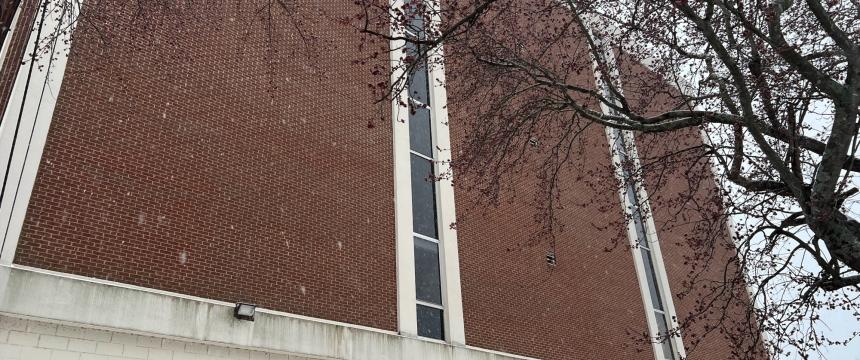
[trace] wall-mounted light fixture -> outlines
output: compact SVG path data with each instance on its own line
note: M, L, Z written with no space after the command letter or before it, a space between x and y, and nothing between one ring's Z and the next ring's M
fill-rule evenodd
M254 321L254 318L256 309L256 305L252 304L240 303L236 303L234 310L234 317L238 319L243 320Z

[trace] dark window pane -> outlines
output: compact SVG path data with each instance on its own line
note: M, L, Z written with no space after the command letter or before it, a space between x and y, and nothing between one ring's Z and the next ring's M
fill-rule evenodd
M424 49L419 45L415 43L407 41L403 48L405 65L407 66L405 70L411 70L407 75L409 97L429 106L429 95L428 72L425 59L426 54L421 53Z
M674 352L670 343L668 341L661 344L663 348L664 352L664 359L669 360L673 360L674 358Z
M636 195L634 186L632 184L628 184L626 191L628 201L631 203L630 207L631 221L633 222L636 232L637 239L636 240L638 245L650 248L646 231L644 227L644 221L639 206L638 198Z
M425 29L425 21L423 11L419 6L407 6L405 10L406 16L408 19L406 23L406 30L411 34L422 40L426 37L424 29Z
M432 141L431 132L430 111L428 108L421 106L411 106L409 120L410 144L411 149L428 157L432 157Z
M630 206L635 208L638 204L638 197L636 194L635 188L632 183L628 183L626 186L625 191L626 191L627 199L630 202Z
M655 270L652 261L651 252L641 246L640 249L645 270L645 275L648 285L649 292L651 297L652 305L655 309L663 310L662 300L658 290L657 280Z
M424 337L442 340L444 340L444 335L442 310L421 305L417 305L417 315L418 335Z
M426 105L429 105L429 93L427 69L425 64L422 60L421 63L416 65L413 72L409 74L409 85L408 89L410 97Z
M19 5L20 1L18 0L0 0L3 12L0 16L0 44L4 43L6 36L11 36L11 33L7 30L11 27L12 21Z
M625 174L625 180L627 177L627 172L626 163L628 162L626 142L621 131L616 130L615 135L615 139L614 146L620 161L622 165L622 170Z
M418 62L419 45L413 42L408 41L403 45L404 60L410 64L415 63L413 62Z
M636 209L634 209L632 214L632 219L636 231L637 239L637 245L650 251L650 243L643 224L643 220L640 215L640 212Z
M601 85L600 85L604 96L609 96L612 94L611 90L609 86L605 81L601 81Z
M433 242L418 238L414 238L415 271L417 299L426 302L442 305L439 252L438 244Z
M433 172L432 167L432 162L412 153L411 156L411 176L412 188L413 232L433 238L438 238L437 231L436 216L435 193L435 180L432 176Z
M665 359L674 359L674 351L672 343L669 339L665 338L668 334L668 330L667 321L665 315L660 312L655 311L654 313L658 327L659 335L661 340L663 340L661 344L663 351Z
M403 49L404 57L411 59L410 62L415 60L416 55L417 57L418 51L418 45L413 42L409 42L407 41L404 45Z

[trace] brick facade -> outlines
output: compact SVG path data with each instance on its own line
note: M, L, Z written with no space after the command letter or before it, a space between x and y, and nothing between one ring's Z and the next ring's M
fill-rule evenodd
M367 85L376 82L370 64L356 62L359 41L354 29L321 21L353 14L346 1L302 1L302 14L277 13L274 37L266 38L267 22L257 19L252 3L238 8L217 4L205 9L162 9L144 26L119 11L101 15L118 17L117 27L98 30L85 24L78 30L15 258L17 264L230 302L251 302L270 309L393 331L397 331L392 139L388 104L377 104ZM543 359L652 359L650 344L636 344L634 339L648 329L633 260L617 230L594 225L619 221L623 216L614 187L587 177L607 169L609 150L603 129L593 127L585 131L578 155L562 172L562 203L571 205L558 212L566 227L551 244L534 238L533 197L527 190L505 194L496 208L476 208L477 196L457 181L457 207L464 219L457 224L467 345ZM145 338L117 347L113 339L128 335L104 332L102 340L60 335L56 324L48 335L30 329L39 322L3 317L2 353L41 355L21 358L99 358L99 348L123 348L113 358L135 358L124 351L137 348ZM143 349L149 358L170 351L174 359L234 356L256 359L249 351L189 343L168 349L168 339ZM458 88L449 89L449 101L455 154L466 128L461 125L468 104L458 101ZM683 247L665 245L672 286L680 286L685 272ZM731 349L716 337L695 359L724 359ZM664 244L675 244L687 235L682 228L659 233ZM516 189L533 189L534 176L510 175ZM592 73L578 74L576 81L593 86ZM120 24L143 26L148 32L130 33ZM690 311L692 299L678 300L679 312ZM549 267L544 256L552 248L558 263ZM666 192L683 190L682 183L674 183ZM261 353L262 358L281 358Z
M391 330L396 326L391 133L389 126L368 127L368 121L380 118L377 107L356 105L374 103L365 88L371 74L367 66L350 65L356 54L351 50L314 57L314 63L301 51L306 44L290 26L281 28L275 44L285 50L272 55L250 5L237 10L223 5L164 16L164 28L139 36L123 32L121 24L105 35L109 42L103 44L93 28L82 27L75 41L16 257L15 263L227 301L253 302L267 308ZM354 50L355 34L348 28L332 28L308 22L308 32L327 35L325 45ZM341 2L319 2L320 10L334 10ZM250 22L255 28L245 36L241 35ZM169 26L186 26L181 34Z
M619 233L615 228L595 228L594 224L614 222L622 217L620 205L611 212L602 211L598 206L576 206L602 196L617 201L618 194L609 186L603 193L577 181L578 176L585 172L597 170L599 161L609 161L609 149L602 129L594 128L589 132L583 148L584 154L563 171L561 186L565 188L560 203L569 206L558 214L566 229L556 234L554 247L545 239L531 239L536 231L532 190L535 186L532 176L514 177L520 191L515 195L507 194L498 207L483 211L474 210L458 226L462 267L464 308L467 342L474 345L544 359L648 359L653 357L650 348L632 345L635 335L647 330L646 319L639 291L633 259L623 246L606 252ZM458 209L476 208L468 203L476 196L463 191L457 193ZM556 265L547 264L546 253L552 250L556 255Z

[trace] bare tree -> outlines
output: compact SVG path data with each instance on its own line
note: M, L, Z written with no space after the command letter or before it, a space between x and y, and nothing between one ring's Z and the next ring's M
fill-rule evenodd
M389 50L401 54L402 64L392 68L372 67L382 80L372 85L382 102L403 90L404 81L389 82L390 71L406 74L427 62L422 60L445 44L449 89L459 102L472 105L462 110L466 128L453 163L458 179L471 179L463 186L480 194L487 205L497 202L505 188L506 173L531 171L538 180L535 192L536 218L541 225L535 239L554 239L564 222L558 217L561 169L577 157L590 128L605 127L635 132L641 165L605 164L603 171L582 178L587 185L614 192L614 166L624 166L650 189L652 208L670 209L673 216L659 223L663 229L682 227L692 230L684 243L693 254L687 259L692 270L678 296L699 296L697 306L674 330L699 329L685 332L694 346L704 336L718 332L738 346L737 357L757 357L763 343L775 354L793 347L803 358L812 355L823 344L848 342L857 333L842 339L825 338L813 325L821 308L839 308L860 321L856 303L860 290L860 223L852 216L853 176L860 171L860 159L856 157L860 95L860 4L855 0L832 1L748 0L663 0L645 1L579 0L464 0L443 2L439 8L419 0L405 0L397 8L388 1L357 1L356 16L344 19L317 13L312 14L367 34L364 57L356 60L377 63L393 39L412 45ZM101 37L104 45L181 27L208 10L191 2L121 0L86 2L80 17L68 21L87 25L89 36ZM303 29L300 5L294 1L261 1L250 21L268 31L270 44L276 42L280 25ZM299 31L306 40L309 57L325 41ZM415 13L423 13L424 32L397 31L412 26ZM60 0L58 8L80 8L77 0ZM617 211L614 197L599 205L608 211ZM624 244L622 230L608 248ZM752 301L744 295L746 284L752 285ZM728 218L739 220L738 225L726 230ZM760 340L761 329L773 336ZM605 89L595 86L594 72ZM774 289L789 289L776 298ZM272 20L285 14L289 22ZM122 22L112 16L123 13Z
M696 230L687 243L696 255L689 260L694 269L679 296L694 292L704 297L696 311L679 323L682 329L698 322L706 334L715 330L747 347L737 355L747 357L762 345L758 337L763 329L772 336L764 341L772 353L790 353L792 347L803 358L813 355L822 344L847 344L857 333L838 339L828 338L814 327L820 309L835 308L860 321L856 302L860 288L860 224L851 213L852 196L858 192L853 177L860 169L857 156L860 95L860 4L856 1L726 0L618 1L590 0L476 0L445 2L441 8L428 7L421 1L407 1L400 7L365 2L364 32L374 37L418 44L424 57L444 44L451 96L468 105L469 130L453 162L457 177L479 179L470 185L490 203L498 200L506 173L520 171L528 161L541 163L534 175L540 178L538 209L543 238L552 238L562 221L555 216L559 193L559 167L577 156L577 145L591 125L636 132L643 166L632 170L656 193L674 179L685 179L685 191L651 197L650 202L677 210L665 227L694 224ZM411 7L445 19L439 24L427 23L428 35L421 37L402 35L397 29L409 27ZM728 325L726 316L704 316L710 312L744 305L748 325ZM583 80L582 73L590 73L593 65L605 90ZM733 243L724 242L727 219L734 218ZM714 257L715 249L723 247L735 255L724 261ZM412 71L415 61L405 54L399 70ZM738 298L745 284L752 285L752 301ZM722 281L705 280L704 274L715 270L722 274ZM548 151L530 151L537 142ZM707 183L716 176L720 188ZM381 31L389 22L394 32ZM402 90L394 87L385 95Z

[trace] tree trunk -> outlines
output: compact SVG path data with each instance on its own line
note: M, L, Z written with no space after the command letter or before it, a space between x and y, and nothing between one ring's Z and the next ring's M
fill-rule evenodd
M860 272L860 222L850 218L841 212L836 211L829 214L814 214L821 220L817 221L811 221L809 225L816 235L823 240L831 256L835 258L855 271Z

